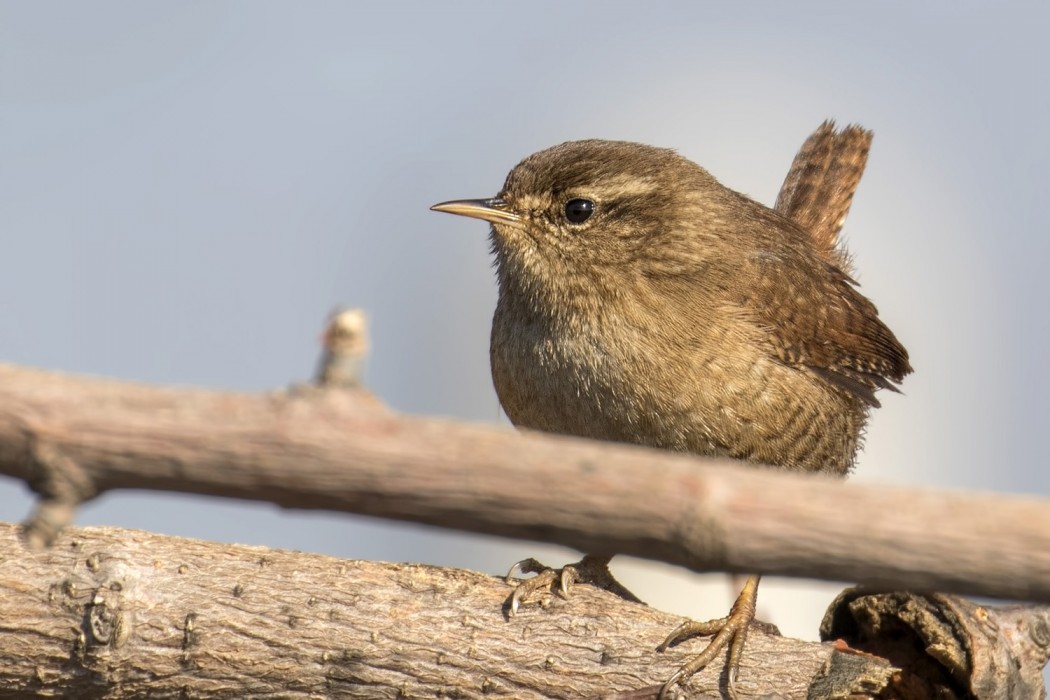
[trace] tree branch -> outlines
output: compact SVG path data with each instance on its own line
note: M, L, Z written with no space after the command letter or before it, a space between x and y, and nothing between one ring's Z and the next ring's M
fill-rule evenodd
M820 477L737 467L729 461L440 420L393 415L366 392L311 389L256 395L158 387L57 374L0 364L0 473L24 479L47 499L70 499L122 488L166 490L270 501L286 507L343 511L570 546L582 551L632 554L701 571L720 570L857 581L881 587L934 590L1050 602L1050 504L1040 499L851 485Z
M687 657L689 645L658 655L654 647L677 621L673 616L582 586L572 607L555 603L547 610L531 609L506 622L498 613L509 588L500 578L424 566L345 561L323 556L218 544L110 528L68 529L49 551L26 552L13 526L0 524L0 595L4 633L0 635L0 697L23 697L30 693L68 696L145 697L434 697L446 691L455 697L578 698L641 689L628 697L653 697L661 682ZM844 652L833 645L801 642L754 632L739 685L746 697L790 689L788 697L804 697L812 681L843 665ZM871 680L885 685L895 669L874 657L854 668L852 687ZM717 670L700 675L692 686L716 693L719 682Z
M498 614L509 588L501 579L476 573L416 565L346 561L324 556L207 542L112 528L68 528L48 551L27 552L15 526L0 524L0 697L42 696L127 698L142 697L259 697L430 698L444 694L461 698L653 698L665 678L695 650L689 643L658 654L655 646L681 619L590 587L579 587L570 606L555 598L543 609L529 608L510 620ZM782 638L757 626L752 629L736 687L740 697L823 698L919 698L1000 697L987 688L1013 688L1012 697L1039 697L1048 645L1046 609L984 608L947 596L878 595L855 591L843 595L824 620L825 636L849 640L822 644ZM693 698L714 696L725 683L717 664L694 677L688 685ZM894 663L859 651L879 651Z

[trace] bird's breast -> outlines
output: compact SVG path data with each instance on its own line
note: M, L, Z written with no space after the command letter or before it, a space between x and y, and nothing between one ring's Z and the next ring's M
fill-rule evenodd
M845 472L852 463L863 415L851 404L806 371L787 366L772 358L754 338L744 337L754 329L725 321L700 327L668 313L657 323L641 323L630 314L606 310L601 314L552 318L530 313L501 299L493 320L490 352L493 381L503 409L515 426L594 439L616 441L708 455L726 456L801 470Z
M493 380L500 402L511 421L519 427L590 438L650 445L670 449L722 454L718 445L698 435L704 432L703 421L697 419L697 402L703 371L687 366L692 359L689 352L668 360L665 340L653 333L652 324L638 324L628 315L605 309L599 314L563 315L554 319L516 309L510 303L499 304L494 318L491 341L491 365ZM675 375L685 375L690 386L677 386Z

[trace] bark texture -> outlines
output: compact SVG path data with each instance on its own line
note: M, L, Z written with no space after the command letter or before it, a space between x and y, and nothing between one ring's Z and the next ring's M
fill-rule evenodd
M854 647L890 660L902 670L897 688L903 698L1045 698L1046 694L1042 670L1050 656L1050 608L1043 606L983 606L955 596L906 592L883 592L854 588L843 592L831 605L821 625L821 639L840 639Z
M526 608L510 619L500 612L511 589L502 579L477 573L417 565L347 561L324 556L170 537L113 528L70 528L47 551L28 551L15 525L0 525L0 697L399 698L654 698L660 683L705 642L700 639L657 654L654 648L681 619L586 586L576 587L571 604L553 596L545 608ZM740 698L875 699L1044 698L1042 671L1050 646L1047 608L979 606L954 596L881 593L856 589L845 592L829 609L822 628L827 644L781 638L759 624L752 628L736 687ZM719 697L725 683L718 664L689 680L686 697Z
M0 697L403 698L519 698L654 697L659 686L702 640L658 654L654 648L681 619L585 586L577 587L571 605L557 598L546 609L528 608L509 621L500 611L510 589L502 579L469 572L414 565L346 561L323 556L176 538L113 528L69 528L48 551L27 551L15 526L0 526ZM737 687L741 697L878 697L874 690L887 687L895 671L889 663L830 644L803 642L766 634L756 626L749 641ZM691 697L717 696L722 679L715 668L698 674L687 686Z

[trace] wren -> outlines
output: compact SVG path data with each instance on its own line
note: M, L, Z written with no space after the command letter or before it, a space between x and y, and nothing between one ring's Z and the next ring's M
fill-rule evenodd
M704 169L669 149L621 141L586 140L566 143L533 154L513 168L495 199L446 201L433 209L490 221L499 292L489 345L492 375L501 406L516 427L741 460L754 465L844 475L852 468L869 411L879 405L875 390L892 389L911 371L906 351L850 276L849 259L837 238L868 151L865 141L855 180L838 188L839 201L827 201L834 188L820 186L843 173L821 171L807 180L819 158L802 150L775 211L721 184ZM730 645L731 684L754 612L758 578L752 576L729 617L710 623L686 623L662 646L696 634L718 634L707 650L666 683L662 693L711 661L720 648ZM556 580L555 573L525 583L513 596L513 610L531 592ZM807 142L811 151L835 143L836 131L827 123ZM609 557L587 557L579 568L604 578ZM568 566L562 574L562 590L581 573ZM850 126L863 141L871 133Z

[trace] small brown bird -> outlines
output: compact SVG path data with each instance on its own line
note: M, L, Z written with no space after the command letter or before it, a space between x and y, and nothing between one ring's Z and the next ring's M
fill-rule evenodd
M848 274L848 256L836 243L856 182L838 189L840 201L828 203L821 217L813 198L833 193L818 184L843 164L822 151L836 134L829 122L806 143L784 187L778 213L720 184L705 170L671 150L626 142L591 140L565 143L529 156L511 171L500 193L493 199L444 202L432 209L488 220L500 291L491 334L491 369L499 400L514 425L544 431L738 459L790 470L846 474L853 464L869 409L879 405L874 390L894 387L910 370L907 353ZM754 612L759 577L750 578L727 619L682 625L661 647L696 634L717 634L707 649L665 683L661 695L709 662L728 644L731 685ZM610 557L591 557L561 573L562 589L585 574L623 594L606 569ZM559 579L547 569L514 592L512 610L532 592ZM857 180L868 149L865 140ZM869 141L871 133L850 126Z

